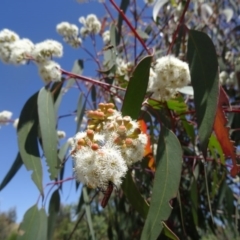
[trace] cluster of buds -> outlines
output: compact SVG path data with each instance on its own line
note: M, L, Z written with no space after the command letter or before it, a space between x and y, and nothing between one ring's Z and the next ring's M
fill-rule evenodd
M75 168L74 168L77 179L92 188L97 188L106 189L110 181L117 187L121 184L123 176L124 177L129 166L143 158L145 147L147 143L147 138L146 134L142 133L137 122L133 120L128 116L122 116L121 112L114 109L114 105L111 103L100 103L97 110L87 112L88 122L87 131L77 133L74 139L72 146L71 154L75 162Z

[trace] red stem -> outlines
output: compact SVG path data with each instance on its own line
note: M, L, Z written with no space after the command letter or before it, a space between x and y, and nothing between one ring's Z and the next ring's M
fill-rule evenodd
M136 31L135 29L130 22L122 10L118 7L114 1L115 0L110 0L110 2L119 13L126 22L130 29L131 29L135 36L139 41L143 47L147 52L150 56L151 55L151 51L149 50L144 42Z
M174 33L173 35L173 39L171 44L168 50L167 54L169 54L170 53L175 42L179 31L180 30L180 26L181 26L184 20L185 14L188 8L190 1L191 0L187 0L187 1L184 8L183 12L180 18L179 22L177 26L177 28Z

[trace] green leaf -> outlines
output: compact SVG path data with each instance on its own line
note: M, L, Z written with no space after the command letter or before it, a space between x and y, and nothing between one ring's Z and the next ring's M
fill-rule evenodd
M83 186L83 197L85 204L85 208L87 219L88 225L90 230L91 238L93 240L95 239L95 236L93 226L91 215L90 201L89 198L87 191L86 186Z
M174 99L167 101L167 105L169 109L175 111L179 113L186 112L188 108L186 104L182 98L178 98L180 99Z
M137 29L136 31L140 37L144 40L146 40L150 37L149 36L146 32L141 30L142 29Z
M133 76L130 78L124 99L122 108L122 112L124 116L127 115L131 116L133 119L137 119L139 115L142 104L143 103L147 88L148 84L150 67L151 66L152 56L148 56L144 58L143 58L136 67L133 73Z
M148 214L143 230L141 237L142 240L149 239L157 239L163 228L161 222L167 220L172 210L169 201L173 198L177 196L178 189L180 181L182 165L182 153L181 146L175 134L168 129L163 126L161 128L161 132L158 143L157 154L156 161L157 159L157 165L154 182L150 206Z
M77 123L76 132L78 132L81 124L82 122L82 121L85 111L87 100L87 96L86 98L84 102L85 103L82 103L83 99L83 95L84 97L83 93L81 93L78 101L77 113L76 118L77 116Z
M47 216L44 209L38 210L37 205L35 205L28 209L24 216L23 222L21 223L20 228L24 233L22 236L18 236L17 240L40 240L47 239Z
M213 156L217 161L218 157L215 152L216 150L219 155L221 160L222 165L223 164L225 164L225 159L223 151L221 146L217 138L215 137L217 136L211 135L208 146L212 151L211 152Z
M168 237L170 239L175 240L179 240L179 238L173 233L175 232L172 232L170 228L163 222L162 223L164 231L164 235Z
M119 45L121 38L122 27L123 19L121 14L119 12L118 18L118 22L117 27L118 31L116 37L116 44ZM130 0L122 0L120 6L120 8L124 14L125 14L128 7L130 3Z
M197 182L193 176L192 181L192 183L190 192L191 206L191 210L193 217L194 223L197 227L198 225L198 197Z
M28 171L31 170L33 171L31 176L33 181L36 185L41 193L43 195L42 180L42 169L41 162L38 145L38 123L37 104L38 92L32 96L28 99L23 108L20 115L19 122L17 130L18 134L18 141L19 149L22 160Z
M149 207L147 203L140 193L135 184L132 178L130 171L128 171L124 180L122 184L122 188L124 192L124 193L134 208L138 211L142 218L146 219Z
M73 65L73 69L72 67L71 73L78 74L76 75L81 75L84 67L84 63L83 60L79 59L77 61L76 59ZM73 78L69 78L67 81L66 87L64 88L68 89L75 83L75 79Z
M58 168L57 168L59 165L57 153L57 142L56 123L56 119L53 100L51 92L45 88L42 88L39 93L38 98L38 111L40 127L41 134L43 146L44 155L45 155L49 173L50 173L50 179L52 180L56 178L58 173Z
M21 167L23 164L23 163L20 153L18 153L15 160L12 165L10 169L7 174L3 180L0 185L0 191L8 184L18 171Z
M59 191L57 190L55 190L50 200L48 212L49 215L48 220L48 225L47 238L48 240L52 240L53 239L53 235L55 228L56 222L58 215L58 213L60 209L60 198Z
M94 107L94 109L97 109L97 101L96 94L97 94L95 85L92 85L91 92L92 103Z
M191 74L191 81L193 86L194 92L194 101L196 110L197 122L198 124L200 145L204 155L206 156L206 152L210 135L211 135L215 117L217 108L219 91L218 74L218 61L215 49L213 44L210 38L204 33L193 30L189 30L188 50L187 57L190 64Z

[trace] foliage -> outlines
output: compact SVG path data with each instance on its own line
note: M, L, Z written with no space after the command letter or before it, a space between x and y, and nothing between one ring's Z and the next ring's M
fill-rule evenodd
M39 202L28 209L24 216L17 239L191 239L238 238L240 233L238 224L239 206L239 195L236 191L239 187L239 160L235 150L239 143L239 118L240 49L237 43L239 36L238 6L232 1L209 1L205 3L201 1L184 1L146 0L140 4L135 0L122 0L119 5L113 0L99 2L108 12L101 20L94 14L80 17L81 28L74 24L66 22L59 23L56 28L66 44L79 49L94 62L97 72L96 76L88 77L83 75L84 68L94 68L82 59L75 60L71 73L65 70L52 59L63 55L63 45L57 41L49 40L36 44L21 38L15 33L6 29L0 31L0 58L4 63L25 64L30 61L35 62L45 86L28 98L22 109L17 127L19 151L13 165L1 182L0 190L4 189L23 164L31 173L32 179L39 191L43 201L49 201L48 210L44 204L39 209ZM67 181L76 181L76 190L81 189L77 206L61 206L62 185ZM60 141L66 134L57 128L62 118L76 116L76 135L67 140ZM71 94L73 87L79 90L78 102L70 105L75 107L70 114L60 115L59 111L65 94ZM42 160L46 161L50 183L44 189L42 181L43 172ZM3 111L0 115L0 124L4 125L11 121L11 112ZM65 172L67 164L73 165L74 174ZM86 42L92 43L92 49L85 46ZM9 238L14 239L16 235Z

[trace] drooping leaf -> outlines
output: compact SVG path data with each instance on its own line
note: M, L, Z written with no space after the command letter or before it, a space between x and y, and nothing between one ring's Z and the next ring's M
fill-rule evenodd
M157 161L157 169L156 169L154 182L150 206L148 214L142 233L141 238L142 240L149 239L157 239L163 228L162 222L168 219L172 209L169 202L173 198L177 196L178 189L180 181L182 165L182 153L181 146L175 134L168 129L162 126L161 131L158 142L157 155L156 159Z
M175 240L179 240L179 238L174 234L176 233L172 232L172 230L163 222L162 222L164 233L164 235L168 237L170 239Z
M43 195L42 180L42 168L40 159L40 155L38 145L38 121L37 104L38 92L37 92L27 100L21 112L20 116L17 130L18 134L18 144L20 153L22 160L28 171L30 170L33 171L31 176L33 181L36 185L41 193Z
M87 96L84 102L83 104L83 94L81 93L78 101L77 112L77 116L76 114L77 119L77 123L76 132L78 132L81 124L82 122L82 121L85 111L87 100Z
M10 169L7 174L3 180L0 185L0 191L8 184L18 171L21 167L23 164L23 163L20 153L18 153L15 160L14 161Z
M227 125L227 120L223 110L223 105L226 105L230 107L228 98L223 88L221 87L220 91L220 95L218 103L217 113L215 118L214 125L213 127L217 138L219 142L226 157L230 156L233 163L233 166L231 170L231 174L234 178L238 172L238 169L236 161L235 151L233 142L230 140L229 135L229 128L225 125Z
M93 102L94 109L97 109L97 94L96 87L93 85L92 84L91 92L92 104Z
M59 165L57 153L57 142L56 123L56 119L53 100L51 92L45 88L42 88L39 93L38 98L38 111L40 128L44 154L46 158L46 161L48 166L48 170L50 174L50 179L52 180L56 178L58 173L58 165Z
M83 193L82 191L84 201L85 203L85 208L87 219L88 224L90 231L91 239L93 240L95 239L95 235L93 227L92 219L91 214L90 201L86 187L87 186L83 186Z
M153 20L156 22L158 14L160 10L163 6L164 4L168 2L168 0L157 0L154 5L153 10Z
M118 22L117 27L118 31L116 35L116 45L119 45L121 38L122 31L122 27L123 19L121 14L119 12L118 18ZM120 8L124 14L125 14L130 3L130 0L122 0L120 6Z
M128 171L124 180L122 184L122 188L124 192L124 193L136 211L138 211L142 218L146 219L149 207L147 203L142 196L136 186L132 178L130 171Z
M23 221L20 226L20 228L24 233L23 235L19 236L18 236L17 240L40 240L47 239L47 216L44 209L40 209L39 211L37 205L35 205L30 208L27 211L24 216Z
M194 175L192 178L192 181L190 193L191 206L191 210L194 222L195 225L198 226L198 197L197 182L195 178L194 179Z
M73 67L71 71L71 72L78 75L81 75L84 67L84 61L80 59L79 59L75 60L75 61L73 65ZM76 79L71 78L67 80L66 89L68 89L74 84L75 80Z
M191 30L189 32L188 48L187 57L190 64L191 76L191 81L193 86L194 92L194 100L196 111L197 120L198 126L198 130L200 145L204 155L206 158L206 152L210 135L211 135L215 115L216 115L219 91L218 74L218 61L214 45L208 35L202 32Z
M60 197L59 192L57 189L52 195L50 200L48 212L49 216L48 219L48 223L47 238L48 240L52 240L57 218L60 208Z
M130 78L124 99L122 108L122 112L124 116L127 115L131 116L133 119L137 119L139 116L140 111L146 92L148 84L150 67L152 58L152 56L148 56L144 58L143 58L136 67L133 73L133 76Z

